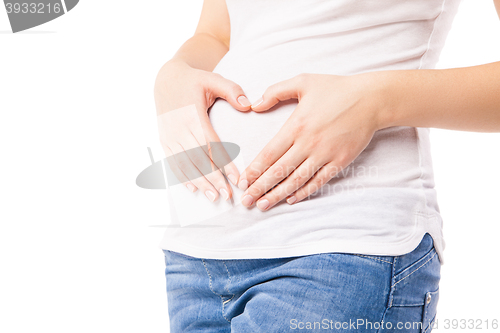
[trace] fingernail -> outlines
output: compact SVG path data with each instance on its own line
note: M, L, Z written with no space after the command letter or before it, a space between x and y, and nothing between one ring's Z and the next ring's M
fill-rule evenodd
M228 174L228 176L227 176L231 182L232 184L236 186L238 182L236 177L232 174Z
M215 194L212 191L208 190L204 192L206 193L205 194L208 199L212 202L214 202L215 198Z
M246 96L242 95L237 98L238 101L242 106L247 107L251 105L251 104L247 98Z
M257 202L257 207L262 210L264 210L269 207L269 201L266 199L264 199Z
M288 204L292 204L296 202L297 200L295 196L293 196L291 197L286 200Z
M246 190L248 187L248 181L245 179L240 179L239 183L238 184L238 188L240 188L242 190Z
M196 190L196 189L192 184L188 184L186 185L188 189L192 192L195 192Z
M227 191L223 188L221 190L220 188L220 193L221 193L224 199L224 200L228 200L229 199L229 195Z
M253 108L259 105L263 102L263 98L262 97L260 98L252 104L252 108Z
M242 204L247 207L251 206L253 202L253 197L249 195L245 195L245 196L242 201Z

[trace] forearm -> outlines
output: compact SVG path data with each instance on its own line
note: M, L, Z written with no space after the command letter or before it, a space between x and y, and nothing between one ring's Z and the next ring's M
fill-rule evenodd
M185 64L193 68L209 71L212 71L229 49L227 45L212 35L205 33L197 33L184 43L170 60L166 63L162 69L167 68L172 64L180 63Z
M500 62L471 67L437 70L406 70L377 72L378 78L373 82L378 82L377 95L380 101L380 108L378 112L378 129L395 126L429 127L456 130L486 132L500 132Z

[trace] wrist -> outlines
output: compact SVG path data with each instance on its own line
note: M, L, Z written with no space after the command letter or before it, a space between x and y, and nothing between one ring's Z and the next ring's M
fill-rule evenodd
M187 64L181 60L175 59L171 59L162 66L158 72L156 76L155 83L155 91L158 89L164 89L165 85L168 85L171 80L175 81L177 77L181 76L180 72L190 69L192 68Z
M378 71L366 73L370 77L366 79L370 87L372 99L375 105L373 118L375 123L376 130L380 130L389 127L398 126L397 112L399 101L398 95L401 88L401 82L398 83L398 71Z
M174 73L180 70L184 69L188 69L192 68L185 62L180 59L173 58L165 63L160 69L158 72L157 77L160 78L168 77L172 75Z

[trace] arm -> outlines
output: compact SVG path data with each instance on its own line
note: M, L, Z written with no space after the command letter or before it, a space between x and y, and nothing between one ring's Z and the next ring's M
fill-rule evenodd
M230 26L228 11L224 0L205 0L203 6L198 25L193 36L182 45L173 57L167 64L172 63L183 63L188 65L193 68L212 71L221 59L229 50Z
M500 62L476 66L441 70L407 70L371 72L348 76L340 76L321 74L302 74L268 87L261 99L251 107L256 112L266 111L279 102L290 99L298 99L298 106L277 134L264 148L241 175L238 187L245 191L242 196L243 205L249 207L256 203L258 208L264 211L269 209L284 199L290 204L295 204L310 196L351 163L366 147L377 130L394 126L427 127L484 132L500 132ZM495 0L495 4L500 17L500 0Z
M376 131L393 126L430 127L458 130L489 132L500 132L500 61L489 64L471 67L440 70L406 70L370 72L349 76L339 76L324 74L301 74L293 78L272 85L264 93L262 99L251 108L257 112L266 111L279 102L290 99L298 99L298 106L274 138L270 141L240 176L239 188L245 191L242 196L242 205L249 207L256 203L258 208L265 212L284 199L290 204L297 203L313 194L352 162L368 145Z
M185 100L180 100L175 97L167 96L168 84L178 79L180 75L187 76L181 73L183 70L198 74L193 83L202 83L206 101L203 100L204 108L208 109L218 97L225 99L234 107L240 111L248 111L250 104L241 87L230 81L221 79L218 74L210 75L203 75L212 71L229 49L230 37L230 20L225 0L204 0L201 15L194 35L183 44L169 61L165 63L159 71L156 78L154 91L158 114L164 113L168 110L178 109L187 105ZM180 85L178 91L171 96L181 93L180 88L186 88Z
M223 98L236 109L240 111L249 111L250 104L241 87L233 82L212 71L229 49L230 27L228 11L224 0L205 0L197 28L193 36L185 42L170 60L160 69L155 82L154 92L160 141L170 168L179 182L183 183L190 191L195 192L200 189L211 202L217 200L220 193L226 201L231 198L232 192L224 177L225 176L234 184L238 182L239 172L223 147L213 143L220 143L220 139L212 126L207 112L217 98Z
M373 78L382 81L380 95L384 101L378 116L378 129L395 126L431 127L455 130L486 132L500 132L500 62L470 67L441 70L422 70L383 72L374 74ZM500 19L500 0L494 0L497 13Z
M429 127L457 130L484 132L500 132L500 62L470 67L439 70L416 70L380 72L366 75L378 81L378 94L382 99L381 108L378 112L378 129L394 126Z

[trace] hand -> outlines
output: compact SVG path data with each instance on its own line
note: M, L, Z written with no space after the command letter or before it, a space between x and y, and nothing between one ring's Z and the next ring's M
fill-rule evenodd
M379 84L376 74L367 73L350 76L340 76L321 74L301 74L295 77L270 86L259 100L252 105L254 112L261 112L269 109L280 101L291 99L298 99L297 107L274 138L268 143L241 175L238 186L245 191L242 196L243 205L250 208L257 199L257 207L263 211L267 210L286 198L289 204L297 203L315 192L354 160L370 142L376 130L380 129L376 115L381 99L375 88Z
M229 180L236 185L239 177L239 171L229 158L225 159L219 156L227 153L222 145L216 145L218 151L214 155L214 145L206 143L221 142L210 122L207 111L218 97L225 99L236 109L240 111L250 111L250 104L241 87L218 74L193 68L182 62L167 62L157 75L154 89L160 139L163 148L170 168L179 181L193 192L200 188L211 202L218 200L219 192L226 201L232 196L231 187L226 182L221 170L225 171ZM226 165L216 165L223 160L228 161ZM218 155L217 159L212 157Z

